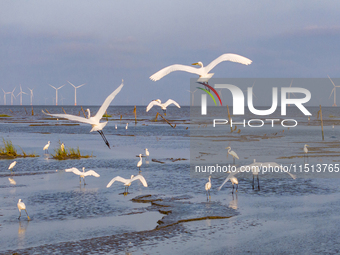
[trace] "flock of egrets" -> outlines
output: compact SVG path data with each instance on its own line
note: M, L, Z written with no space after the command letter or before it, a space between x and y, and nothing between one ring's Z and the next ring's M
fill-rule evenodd
M203 82L208 85L208 81L214 74L209 72L218 64L224 61L229 61L248 65L253 62L249 59L236 54L223 54L214 60L208 65L205 68L201 62L191 64L200 66L200 68L194 68L194 67L176 64L164 68L152 75L150 79L154 81L160 80L161 78L174 71L183 71L199 75L198 82ZM110 145L103 132L104 127L106 126L108 122L100 122L105 112L112 101L121 90L124 85L123 79L121 85L107 97L102 105L94 116L91 116L90 110L86 109L88 114L87 118L69 114L53 114L42 112L45 114L53 117L66 119L91 125L92 128L90 132L96 131L100 134L106 145L110 148ZM141 174L140 168L142 164L142 154L139 154L140 161L136 164L139 169L139 174L136 176L131 175L131 179L126 179L119 176L115 177L107 184L107 188L111 186L116 181L122 182L125 187L125 193L127 193L129 187L133 181L138 180L147 188L147 183L145 179ZM171 99L168 100L163 104L159 98L150 102L146 109L146 113L154 106L160 106L166 116L166 110L169 105L173 104L179 108L181 107L177 102ZM82 177L85 185L85 176L90 176L99 177L100 175L94 171L90 170L85 172L85 167L80 171L74 167L69 169L65 169L65 172L72 172L80 177L80 182ZM20 213L19 220L21 215L21 210L25 210L25 211L29 220L30 219L27 213L25 205L20 198L17 205ZM44 151L48 153L48 149L50 145L50 140L43 149ZM209 182L206 186L206 191L210 190L211 186L210 177ZM11 172L16 163L15 160L10 166ZM147 149L145 149L145 156L148 157L149 153ZM235 158L232 151L227 152ZM128 125L127 123L126 130Z

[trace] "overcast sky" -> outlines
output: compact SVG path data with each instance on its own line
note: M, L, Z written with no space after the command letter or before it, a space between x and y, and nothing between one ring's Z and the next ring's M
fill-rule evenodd
M213 69L214 78L235 77L325 78L330 77L339 77L340 65L340 1L203 1L199 0L187 1L133 1L42 0L30 1L2 0L0 11L0 69L1 74L0 87L6 91L12 91L16 86L15 95L19 92L19 84L27 94L29 88L34 88L34 104L54 104L55 91L48 84L58 87L69 81L76 85L87 83L77 91L78 105L100 105L108 94L120 85L122 77L125 82L125 86L112 104L146 105L150 101L158 98L163 101L172 98L182 105L189 105L190 97L190 79L196 75L176 71L155 82L149 80L149 76L166 66L173 64L183 64L188 65L201 60L205 65L223 53L237 53L250 59L254 62L248 66L225 61ZM333 87L331 83L323 88L307 88L311 91L314 104L321 103L326 106L331 106L333 101L328 99ZM74 90L68 83L59 92L64 104L74 104ZM261 88L255 86L254 90L261 102ZM23 104L29 104L29 95L23 97ZM0 104L3 104L3 92L1 91ZM18 98L14 104L20 104ZM7 104L11 101L8 95Z

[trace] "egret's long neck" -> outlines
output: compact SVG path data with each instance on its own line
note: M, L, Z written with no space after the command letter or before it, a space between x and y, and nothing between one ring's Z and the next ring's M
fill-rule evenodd
M91 110L87 109L88 115L88 120L90 117L90 111Z

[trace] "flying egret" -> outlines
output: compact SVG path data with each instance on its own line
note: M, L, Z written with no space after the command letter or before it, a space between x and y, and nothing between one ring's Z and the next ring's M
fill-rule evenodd
M43 148L43 149L45 152L46 154L46 150L48 154L48 149L50 145L50 141L48 141L48 142Z
M196 68L189 66L177 64L166 67L157 72L151 76L150 75L150 80L155 81L159 80L168 74L174 71L183 71L196 74L200 76L199 77L198 81L201 82L206 82L215 74L213 73L209 73L215 66L224 61L229 61L239 63L246 65L248 65L252 63L253 62L249 59L239 55L235 54L227 53L229 54L224 54L220 56L214 60L208 65L204 68L202 62L193 63L192 65L198 65L202 68Z
M139 154L139 158L140 158L139 162L137 164L138 169L139 167L139 172L141 172L140 168L142 165L142 154Z
M209 199L210 197L211 182L211 176L209 176L209 180L205 185L205 189L207 193L207 200L209 195Z
M28 215L28 213L27 213L25 204L23 203L21 199L19 199L17 205L18 209L20 213L20 214L18 219L20 220L21 214L21 210L25 210L25 211L27 215L28 220L30 220L30 217Z
M10 164L8 169L12 172L14 170L12 170L16 164L18 162L14 161Z
M122 182L124 184L125 188L124 194L128 193L128 188L131 184L132 182L136 180L140 180L144 187L148 187L147 183L145 179L142 175L138 174L137 176L131 175L131 177L130 179L126 179L119 176L115 177L108 183L106 187L108 188L116 181Z
M122 88L124 84L122 79L122 82L120 86L107 97L102 105L96 114L96 115L91 117L89 109L85 110L88 112L88 118L67 114L48 114L43 111L44 114L54 117L60 118L64 118L75 121L84 123L89 124L93 127L92 128L89 132L97 131L101 136L108 147L110 148L109 142L107 140L102 130L106 125L109 122L100 122L101 119L107 109L112 101Z
M147 112L155 105L160 106L166 116L166 109L169 105L173 104L179 108L181 108L179 104L175 101L171 99L169 99L164 103L162 104L160 99L156 99L158 100L154 100L149 103L146 109L146 113Z
M94 171L92 170L86 171L85 173L85 167L82 168L82 172L77 169L78 168L73 167L72 168L66 169L65 168L65 172L72 172L77 175L79 175L80 185L81 183L81 179L82 177L84 182L84 186L86 185L85 180L85 176L89 176L100 177L100 175Z
M231 147L229 146L226 148L224 149L228 149L228 154L230 154L233 158L233 164L235 164L235 158L239 159L238 155L235 153L237 152L231 151Z

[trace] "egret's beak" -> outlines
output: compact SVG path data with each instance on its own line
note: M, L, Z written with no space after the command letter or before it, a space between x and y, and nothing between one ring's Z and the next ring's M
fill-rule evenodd
M191 65L200 65L198 63L194 63Z

